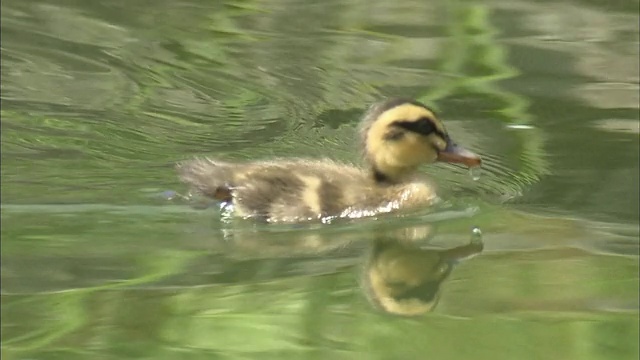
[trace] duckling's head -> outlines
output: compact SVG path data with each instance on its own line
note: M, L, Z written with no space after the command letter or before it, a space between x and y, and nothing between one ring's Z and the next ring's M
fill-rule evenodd
M423 104L417 101L408 99L391 99L386 101L373 105L365 115L362 123L361 130L367 160L371 163L375 180L379 182L397 182L404 176L412 172L420 165L439 161L464 164L470 167L479 166L481 161L479 156L455 144L451 139L442 123L438 120L433 111Z

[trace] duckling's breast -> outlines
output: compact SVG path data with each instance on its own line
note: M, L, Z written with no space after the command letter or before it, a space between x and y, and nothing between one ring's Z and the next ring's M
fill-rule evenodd
M348 206L341 212L340 217L355 218L374 216L381 213L387 213L404 209L406 210L433 205L438 199L434 189L426 183L415 182L413 183L384 186L380 185L361 190L362 189L358 189L349 195L351 201Z

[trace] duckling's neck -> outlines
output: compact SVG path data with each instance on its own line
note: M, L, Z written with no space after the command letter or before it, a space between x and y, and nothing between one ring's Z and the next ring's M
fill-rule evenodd
M372 170L373 178L376 183L387 184L392 183L392 182L388 176L377 169L373 168Z
M376 166L372 166L371 170L372 176L374 180L377 184L381 184L388 185L397 184L403 181L407 174L412 173L415 169L414 167L408 168L401 168L385 169L383 170Z

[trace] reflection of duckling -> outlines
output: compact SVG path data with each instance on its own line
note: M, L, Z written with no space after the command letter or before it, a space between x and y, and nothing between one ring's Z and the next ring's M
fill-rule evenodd
M177 166L181 180L206 196L234 205L235 215L247 218L257 218L272 222L293 222L330 217L358 217L405 208L430 205L437 199L432 185L412 177L420 164L440 161L465 164L469 166L480 166L480 157L456 145L450 138L442 124L426 106L413 100L393 99L375 105L365 114L361 127L366 157L371 166L369 171L328 160L303 160L299 159L255 162L236 164L208 159L198 159L182 162Z
M482 241L473 241L466 245L447 250L421 249L414 245L390 239L376 241L364 270L364 283L367 295L372 302L384 311L394 314L409 316L422 314L433 310L438 301L440 285L450 274L456 261L462 258L481 252L483 248Z

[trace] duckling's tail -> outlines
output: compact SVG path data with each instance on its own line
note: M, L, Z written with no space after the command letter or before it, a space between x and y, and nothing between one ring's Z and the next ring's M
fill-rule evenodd
M233 176L233 168L231 164L206 158L198 158L177 163L176 167L181 181L187 184L204 195L222 201L231 201L231 195Z

